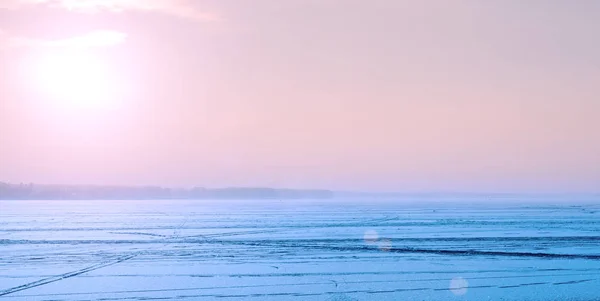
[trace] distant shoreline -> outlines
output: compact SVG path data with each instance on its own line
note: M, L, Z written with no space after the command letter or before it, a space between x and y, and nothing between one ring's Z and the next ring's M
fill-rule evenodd
M156 186L126 186L104 185L55 185L33 184L15 184L0 182L0 200L179 200L273 200L354 198L383 199L437 199L461 199L470 200L475 199L492 201L496 200L537 199L541 200L571 198L600 199L600 193L488 193L448 192L365 192L337 191L322 189L291 189L260 187L242 187L208 188L201 187L187 188L172 188Z
M334 192L329 190L303 189L252 188L238 187L212 189L200 187L188 188L169 188L157 186L113 186L91 185L50 185L28 184L12 184L0 182L0 199L51 200L133 200L156 199L326 199L334 197Z

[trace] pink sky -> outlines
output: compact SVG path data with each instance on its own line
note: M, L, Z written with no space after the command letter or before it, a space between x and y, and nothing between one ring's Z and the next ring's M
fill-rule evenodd
M261 186L380 191L476 191L580 192L600 191L600 2L592 0L572 1L409 1L259 0L255 1L129 0L0 0L0 181L45 183L189 186Z

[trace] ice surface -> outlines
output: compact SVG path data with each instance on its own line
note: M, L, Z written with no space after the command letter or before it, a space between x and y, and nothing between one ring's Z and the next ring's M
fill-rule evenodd
M450 202L423 203L357 201L353 200L289 201L161 201L0 201L0 300L354 300L600 300L600 206L590 203L583 205L562 204L548 205L487 204L482 202L478 205Z

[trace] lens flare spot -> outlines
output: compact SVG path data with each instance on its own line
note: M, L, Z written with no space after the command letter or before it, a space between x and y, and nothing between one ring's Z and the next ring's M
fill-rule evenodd
M454 277L450 282L449 288L452 293L457 296L461 296L466 294L468 289L468 281L461 277Z

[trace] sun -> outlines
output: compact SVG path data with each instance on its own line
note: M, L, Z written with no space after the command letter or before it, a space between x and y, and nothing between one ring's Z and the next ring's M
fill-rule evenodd
M42 94L54 104L73 109L94 109L107 108L114 103L117 94L117 85L114 72L111 71L107 63L91 53L83 51L63 51L48 53L40 57L34 68L36 84L40 89Z

